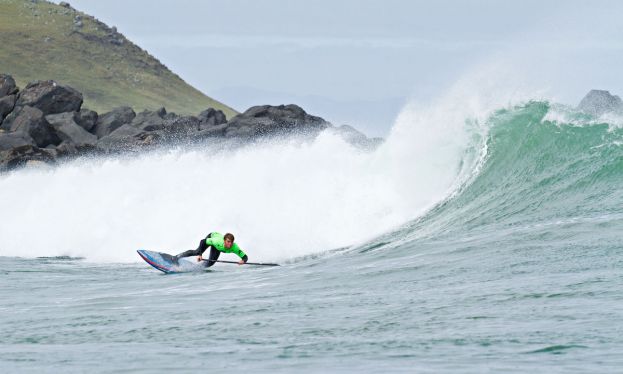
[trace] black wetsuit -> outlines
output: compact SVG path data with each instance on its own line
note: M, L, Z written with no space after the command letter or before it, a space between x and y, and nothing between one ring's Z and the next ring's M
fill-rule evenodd
M208 246L206 243L206 239L211 237L210 233L206 238L201 240L197 249L193 250L188 250L177 255L176 258L179 258L193 256L200 256L205 252L208 247L210 248L210 254L208 258L208 261L204 262L206 264L206 268L212 266L219 257L221 252L213 246Z

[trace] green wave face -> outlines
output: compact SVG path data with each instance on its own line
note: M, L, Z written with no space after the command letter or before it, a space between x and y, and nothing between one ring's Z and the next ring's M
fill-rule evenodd
M500 244L525 244L531 240L533 245L548 245L548 239L570 240L576 235L585 235L588 241L605 239L614 233L614 228L620 228L623 211L623 130L614 124L597 123L581 113L571 113L565 123L549 119L548 113L554 110L548 102L531 102L521 106L497 111L488 119L489 133L486 142L487 156L478 175L456 195L404 229L402 234L417 240L422 239L476 240L479 236L487 242L497 237ZM518 242L511 241L512 235Z
M480 176L457 202L463 207L470 206L473 217L465 223L470 227L474 224L479 226L494 223L510 225L531 222L536 219L540 221L611 213L617 202L621 201L623 189L617 188L623 179L623 131L607 124L583 125L558 124L543 119L550 107L545 103L531 103L523 107L497 113L491 120L492 129L488 143L490 155Z

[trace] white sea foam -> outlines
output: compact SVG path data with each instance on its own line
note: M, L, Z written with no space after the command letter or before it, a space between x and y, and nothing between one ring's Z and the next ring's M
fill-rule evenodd
M549 109L542 121L546 121L554 123L558 125L568 125L580 127L607 124L611 130L618 129L623 127L623 116L618 113L608 112L596 117L584 113L575 108L569 106L558 104L551 104Z
M110 159L93 162L72 162L50 169L26 169L0 177L0 255L29 257L66 255L83 257L95 261L137 261L136 249L145 248L173 253L195 247L200 239L210 231L233 232L242 248L255 260L280 260L350 245L366 240L417 216L450 193L457 180L469 138L465 129L465 113L448 115L444 110L422 111L407 107L400 116L386 143L373 153L360 152L335 135L324 133L313 142L283 141L243 147L229 151L215 151L210 147L147 154L133 159Z
M417 217L458 190L477 173L486 155L487 118L493 110L525 101L528 96L508 90L509 82L498 78L507 75L507 71L497 71L501 65L491 64L460 80L442 97L427 103L411 103L399 114L385 143L372 153L359 151L334 134L326 132L310 143L293 140L268 142L227 150L212 146L145 154L139 157L68 163L52 169L24 169L0 177L0 255L32 257L65 255L83 257L95 261L137 261L136 249L142 248L173 253L196 247L200 239L210 231L233 232L252 260L281 260L361 243Z
M242 248L256 261L281 260L361 243L417 217L452 194L476 174L485 157L486 119L493 110L527 100L527 96L506 90L513 85L499 77L508 75L506 71L497 71L501 65L491 64L462 79L442 97L427 103L411 103L399 114L385 143L372 153L361 152L328 131L309 143L295 140L268 142L226 150L212 146L145 154L139 157L97 160L93 162L73 162L49 169L27 169L0 176L0 255L32 257L65 255L83 257L95 261L137 261L136 249L142 248L174 253L194 247L210 231L233 232Z

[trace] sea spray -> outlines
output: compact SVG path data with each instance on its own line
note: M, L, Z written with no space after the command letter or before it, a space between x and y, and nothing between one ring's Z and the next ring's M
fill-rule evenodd
M173 253L195 247L200 239L211 231L230 231L236 234L240 245L255 259L280 260L342 247L366 240L410 219L444 195L455 179L463 150L458 147L449 149L443 146L447 139L437 135L434 131L416 132L417 137L391 137L379 152L365 153L351 146L335 135L324 133L312 142L282 140L224 150L207 145L203 148L179 149L129 158L113 158L92 162L71 162L52 169L26 169L0 177L1 190L13 192L1 197L0 255L29 257L67 255L95 261L137 261L135 249L144 248ZM423 144L432 147L423 152L418 147Z
M322 133L316 140L282 139L234 147L210 144L127 157L70 162L48 170L26 169L0 177L0 188L14 193L1 196L0 255L30 257L67 255L95 261L138 261L135 250L140 248L173 253L196 247L198 241L210 231L230 231L236 234L240 245L254 258L268 261L283 260L363 243L372 238L415 219L455 194L476 178L487 154L488 118L493 111L518 99L518 95L500 93L492 79L481 88L482 75L472 75L460 81L442 97L427 104L410 103L400 114L386 142L373 152L362 152L331 133Z

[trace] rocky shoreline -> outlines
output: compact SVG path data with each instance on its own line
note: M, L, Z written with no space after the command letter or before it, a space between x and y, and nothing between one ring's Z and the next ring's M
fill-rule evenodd
M61 160L87 155L106 155L141 151L164 146L194 144L213 139L226 139L246 142L268 137L295 135L314 137L324 130L334 131L350 143L364 149L373 149L383 141L379 138L369 138L349 126L336 127L322 118L310 115L297 105L255 106L228 120L222 111L208 108L195 116L184 116L166 112L165 108L137 113L131 107L120 107L106 113L100 114L82 107L83 95L73 88L51 80L31 82L20 91L11 75L0 74L0 171L6 171L34 163L54 164Z

